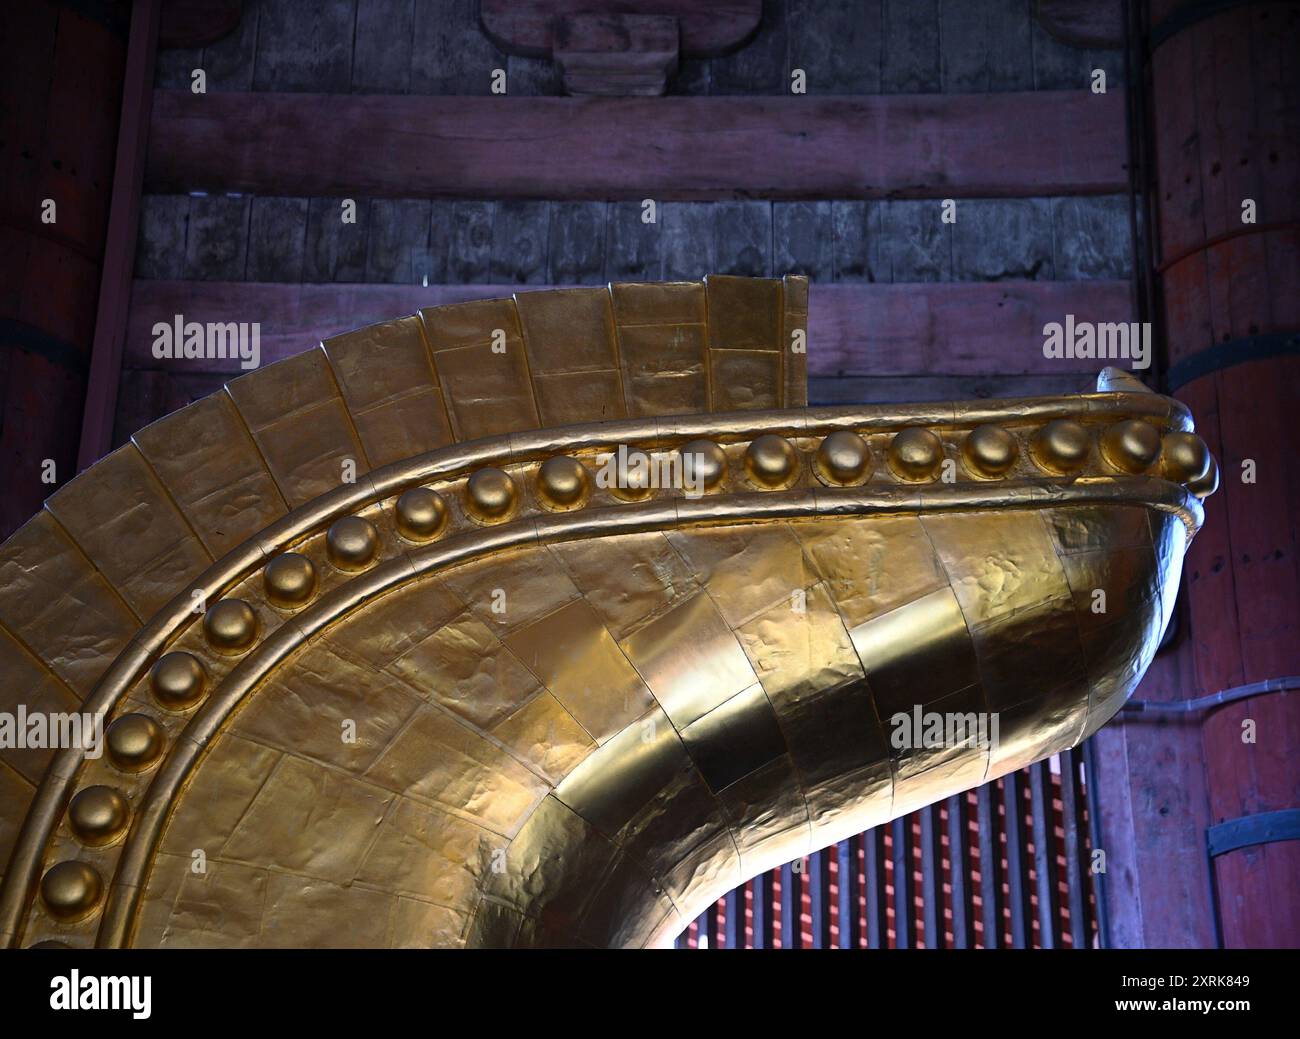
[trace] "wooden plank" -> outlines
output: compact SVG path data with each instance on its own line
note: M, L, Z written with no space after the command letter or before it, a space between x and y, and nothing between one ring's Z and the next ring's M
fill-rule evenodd
M781 888L780 901L781 949L797 949L802 947L801 906L802 908L803 862L796 871L789 862L780 867L780 884Z
M788 77L778 87L779 92L790 92L789 69L802 68L806 77L806 89L810 95L837 94L841 95L878 93L881 88L882 54L888 44L896 42L884 38L882 12L883 0L793 0L787 5L785 28L788 38L788 64L780 61L770 62L769 67L776 74ZM778 5L770 5L777 10L768 12L777 16Z
M753 947L759 949L774 949L774 930L773 909L774 903L773 880L773 871L767 871L752 881L753 889L752 907L753 917Z
M749 98L550 98L347 96L277 92L193 95L187 90L156 91L147 177L151 190L221 190L273 195L630 199L1018 197L1122 192L1126 186L1123 92L1045 91L980 95L804 96Z
M920 817L921 887L923 934L924 947L928 949L941 949L945 947L943 892L943 875L940 839L941 830L938 804L924 807L917 813Z
M351 89L354 26L356 18L356 0L322 0L306 5L299 0L260 0L260 23L257 31L254 88L259 91L301 91L341 92Z
M1085 830L1081 824L1083 817L1082 791L1079 782L1081 753L1073 748L1060 753L1062 810L1066 867L1066 882L1070 927L1071 946L1076 949L1087 947L1089 941L1088 920L1086 909L1088 894L1088 878L1085 871L1091 867L1086 858Z
M987 0L978 4L965 0L942 0L938 27L942 90L948 93L978 93L994 91L1028 90L1033 88L1033 64L1030 43L1030 17L1028 7L1022 0Z
M878 826L863 833L866 916L865 923L865 940L868 948L882 950L888 947L887 920L888 896L886 881L886 855L884 843L885 826Z
M1010 910L1012 947L1019 949L1032 947L1032 920L1030 912L1030 895L1024 813L1024 774L1020 771L1014 771L1002 777L1003 817L1006 840L1006 875L1008 891L1007 903Z
M1053 807L1053 788L1049 761L1039 761L1030 766L1031 817L1032 821L1031 834L1034 844L1035 889L1037 898L1038 944L1042 948L1055 949L1061 946L1060 915L1058 909L1057 867Z
M596 9L589 0L482 0L480 17L484 31L497 45L508 52L538 55L549 53L552 47L554 25L562 16L585 13L597 9L607 13L661 14L678 17L682 49L694 55L719 54L741 44L758 26L762 9L761 0L712 0L707 5L694 0L605 0Z
M837 947L841 949L855 949L859 947L858 934L860 884L859 879L858 850L862 835L853 835L835 845L837 892Z
M810 286L809 376L914 377L940 372L953 379L1034 376L1046 387L1084 388L1105 362L1043 358L1043 323L1062 320L1067 311L1081 320L1127 320L1130 306L1127 282L1098 281L1068 283L1024 282L911 285L840 284ZM176 313L201 322L238 320L260 322L263 365L299 352L340 331L416 312L420 307L512 295L516 285L324 284L284 284L137 280L134 284L127 333L127 367L150 368L176 364L151 358L152 328L156 321L171 321ZM236 371L230 361L185 361L186 370ZM709 269L691 271L694 278Z
M258 197L251 200L246 273L247 280L292 283L302 281L309 204L307 199Z
M163 6L158 42L160 48L193 48L208 45L230 33L240 21L243 5L241 0L172 0Z
M881 58L881 91L888 94L936 92L940 90L940 33L936 31L939 20L939 0L914 0L908 3L890 3L885 6L883 16ZM832 39L828 44L836 51L844 44Z
M351 89L358 93L404 94L408 92L411 78L414 15L414 0L357 0L357 6L351 75Z
M105 241L85 403L77 462L78 471L84 469L108 452L111 443L128 317L146 148L151 124L152 85L160 15L160 0L142 0L132 6L129 42L123 79L121 117L119 123L107 233Z
M975 947L973 903L971 899L972 881L970 847L970 827L968 798L966 793L950 796L946 801L949 856L953 937L953 947L959 949L970 949Z
M979 842L978 846L982 921L982 948L995 949L1003 947L1003 939L1002 854L999 840L998 815L994 799L997 792L996 783L987 783L977 789L977 813Z
M895 949L911 949L916 947L916 919L915 904L913 815L908 815L894 819L891 824L892 847L891 847L895 933Z

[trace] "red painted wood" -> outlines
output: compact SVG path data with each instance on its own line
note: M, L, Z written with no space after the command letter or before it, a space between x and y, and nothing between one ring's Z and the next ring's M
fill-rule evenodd
M1153 56L1152 108L1159 177L1159 240L1162 258L1176 257L1208 239L1242 228L1242 200L1255 200L1258 224L1293 224L1300 220L1300 112L1295 100L1299 86L1293 54L1300 52L1300 4L1285 4L1255 4L1228 10L1190 25L1158 47Z
M1152 68L1158 183L1159 240L1167 264L1161 275L1170 360L1176 364L1218 344L1264 333L1300 330L1300 113L1295 104L1294 54L1300 47L1300 4L1254 4L1224 11L1184 28L1155 51ZM1300 412L1300 358L1285 356L1252 361L1209 374L1178 390L1222 467L1221 491L1207 503L1206 522L1187 558L1188 620L1195 680L1187 695L1201 695L1238 684L1300 673L1300 554L1295 519L1300 501L1300 461L1295 456L1295 418ZM1211 822L1300 805L1293 766L1300 747L1300 700L1292 693L1257 697L1210 712L1201 729ZM1300 847L1290 842L1233 851L1215 860L1223 941L1228 946L1300 946L1300 905L1295 896ZM1257 224L1242 224L1242 200L1255 200ZM1257 743L1241 741L1245 720L1254 722ZM1257 482L1243 482L1242 464L1253 460Z
M0 125L6 190L0 194L0 317L10 329L0 347L6 354L0 416L0 469L4 474L0 497L0 540L38 510L42 501L75 473L76 446L99 283L99 262L104 240L124 51L122 41L111 29L65 5L34 2L6 5L0 15L0 95L22 101L2 106ZM56 223L42 223L43 200L55 201ZM54 463L55 483L43 482L47 460Z
M1109 361L1044 359L1042 325L1072 312L1081 320L1125 321L1131 315L1127 281L1046 282L814 285L810 287L809 368L810 375L1013 374L1095 373ZM480 298L509 296L519 287L496 285L450 285L434 286L363 284L327 285L153 281L135 281L126 333L125 364L128 368L236 372L238 365L229 361L160 361L151 356L152 326L180 314L187 320L260 322L262 364L293 355L342 330L415 312L417 308Z
M1108 193L1126 188L1123 92L1047 91L974 95L903 95L848 97L503 98L227 93L200 95L166 89L155 93L146 181L150 190L228 190L270 195L636 199L970 197Z
M139 223L140 197L151 106L161 0L139 0L132 6L130 42L125 69L109 221L99 292L89 378L77 460L77 470L86 469L110 450Z

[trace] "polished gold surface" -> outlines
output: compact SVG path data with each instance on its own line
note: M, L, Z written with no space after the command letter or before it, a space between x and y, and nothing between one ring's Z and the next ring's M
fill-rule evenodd
M107 728L105 734L108 756L115 766L125 772L138 772L146 770L157 761L165 748L163 729L155 720L144 714L129 713L116 718Z
M277 607L291 609L301 606L310 600L316 591L318 580L315 565L307 556L292 552L279 555L268 564L263 572L265 592L268 600Z
M1085 465L1088 460L1091 448L1091 438L1087 429L1079 422L1066 419L1060 419L1047 424L1034 435L1032 443L1032 455L1040 468L1049 473L1062 475L1077 471Z
M394 510L398 532L406 539L413 542L424 542L435 539L445 528L449 515L445 499L433 489L418 487L405 492L398 498Z
M220 654L237 654L247 649L257 637L258 623L256 615L247 602L235 599L224 599L211 606L204 615L203 628L210 646Z
M806 282L712 278L704 285L618 285L439 308L327 341L324 349L238 380L226 394L154 424L129 451L93 467L0 550L0 666L6 697L46 711L86 701L109 719L103 760L76 751L0 753L14 851L0 896L0 930L9 944L208 946L633 946L665 943L711 900L754 873L1069 747L1113 716L1143 674L1172 608L1182 554L1218 472L1181 406L1110 370L1094 394L1022 401L804 409L803 355L787 347L807 325ZM999 719L993 743L896 741L900 718L915 711ZM680 479L684 457L698 458L703 495ZM125 557L88 517L139 544ZM231 438L229 460L213 448L207 429ZM342 458L357 462L357 482L341 480ZM1105 590L1109 612L1093 612L1094 590Z
M1147 422L1132 419L1116 423L1106 428L1101 437L1100 443L1103 456L1112 467L1126 473L1135 474L1146 472L1161 454L1162 443L1159 433Z
M765 433L752 441L746 451L744 460L745 470L750 482L765 489L779 489L789 486L798 471L798 456L787 438Z
M192 654L185 652L172 652L161 656L150 672L150 685L152 693L159 705L168 710L183 711L197 703L203 697L207 683L207 674L201 662Z
M340 570L353 572L363 570L373 563L378 553L380 542L379 532L373 523L359 516L349 516L338 520L331 526L326 536L327 554L330 562Z
M79 861L63 861L51 867L41 880L41 900L52 916L60 921L71 922L83 918L96 909L103 895L103 885L100 876L91 866Z
M476 471L470 478L466 487L469 509L474 516L483 522L499 522L508 519L514 512L518 499L518 490L511 476L502 470L494 468L487 468Z
M823 482L833 486L850 486L863 482L870 474L872 463L870 448L861 436L851 431L843 430L831 434L824 439L816 452L815 461L816 472Z
M543 463L538 472L538 486L543 506L554 511L565 511L583 506L588 498L591 486L591 477L579 460L566 456L556 456Z
M939 437L930 430L912 427L899 431L890 441L888 455L890 467L901 480L912 482L930 481L934 478L943 459L943 444Z
M76 794L69 805L68 819L71 830L83 844L93 847L109 844L118 838L125 830L130 818L128 804L119 792L111 787L101 785L85 787Z
M962 457L968 471L979 478L994 479L1005 475L1016 462L1019 452L1017 440L1007 429L991 424L976 426L965 438L962 445Z
M728 464L727 456L719 444L711 440L703 439L694 439L681 448L680 455L683 465L683 471L688 480L692 475L702 490L706 492L716 491L723 487L727 476Z
M1163 437L1161 447L1161 458L1163 474L1169 479L1181 483L1190 483L1203 480L1215 462L1203 441L1193 433L1185 431L1172 431Z

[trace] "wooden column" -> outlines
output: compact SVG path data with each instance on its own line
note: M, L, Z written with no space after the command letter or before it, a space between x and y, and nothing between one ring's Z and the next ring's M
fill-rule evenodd
M40 508L43 500L74 474L108 218L127 38L125 19L117 19L112 5L93 5L98 18L67 4L31 2L5 5L0 17L0 82L9 103L2 120L4 191L0 209L0 468L4 473L0 505L0 541Z
M1300 673L1300 589L1295 525L1300 503L1300 457L1296 450L1300 392L1300 121L1295 56L1300 50L1300 4L1261 2L1239 6L1158 0L1151 5L1151 119L1156 156L1157 264L1166 327L1168 388L1188 404L1222 468L1222 490L1207 503L1206 523L1187 557L1185 575L1192 697L1245 683ZM1202 734L1211 822L1217 823L1296 806L1295 762L1300 754L1300 701L1294 693L1273 693L1216 709L1204 719ZM1219 856L1213 864L1222 943L1227 946L1300 946L1300 905L1295 896L1295 878L1300 875L1300 842L1292 840L1248 846Z

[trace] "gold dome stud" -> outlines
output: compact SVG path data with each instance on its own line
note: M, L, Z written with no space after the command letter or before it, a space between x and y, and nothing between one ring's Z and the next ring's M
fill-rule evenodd
M606 472L612 476L612 483L608 489L619 499L630 502L645 500L652 492L654 483L652 479L653 463L649 455L640 449L620 445L604 464Z
M125 831L129 818L129 807L125 798L116 790L107 786L97 785L83 788L71 800L68 811L68 819L70 828L81 843L89 847L100 847L111 843Z
M163 708L174 711L184 711L199 701L205 693L207 675L198 658L186 652L171 652L160 657L151 670L150 687L154 698Z
M445 501L441 495L429 488L417 487L404 492L399 498L395 506L396 527L401 536L412 542L423 542L433 540L442 533L447 523L449 512Z
M234 599L223 599L211 606L204 615L203 626L208 643L218 652L229 655L241 653L249 647L257 637L258 626L256 616L250 606L245 601Z
M347 572L356 572L366 569L375 559L378 552L380 540L378 531L374 524L362 517L348 516L335 521L328 530L326 537L326 549L329 560L337 569Z
M1051 474L1062 475L1078 470L1087 462L1091 447L1091 437L1086 427L1072 420L1062 419L1050 422L1035 434L1031 447L1031 454L1039 468Z
M284 609L292 609L303 605L311 599L317 588L317 569L308 557L298 553L287 552L274 557L263 570L264 588L268 599L274 606Z
M861 484L870 475L872 464L870 448L861 436L851 431L841 430L830 434L821 442L814 459L814 470L821 482L833 486L845 486Z
M1006 474L1016 462L1019 452L1018 443L1014 435L1002 427L990 424L983 424L972 429L963 442L961 452L966 469L980 479L996 479Z
M722 486L727 470L727 457L725 451L716 442L706 439L697 439L689 442L680 449L679 456L681 460L683 490L690 494L713 491Z
M57 863L42 876L40 887L41 897L49 913L58 920L70 922L84 918L97 908L102 897L103 885L99 873L87 863L72 860Z
M1157 430L1147 422L1131 419L1115 423L1106 428L1101 437L1100 444L1103 457L1110 466L1122 472L1133 474L1143 473L1154 464L1161 451L1161 437Z
M789 486L798 469L798 454L786 438L773 434L764 434L753 440L747 449L744 458L745 473L751 482L766 489L780 489Z
M157 761L163 752L165 741L163 730L151 717L137 713L121 715L109 725L105 735L110 760L119 770L130 773L138 773L147 769Z
M537 478L540 503L546 508L553 511L564 511L580 507L586 502L590 491L591 479L584 465L576 459L568 456L558 456L549 459L540 467Z
M1216 460L1211 456L1209 460L1209 465L1205 473L1201 476L1187 482L1187 489L1197 497L1203 499L1209 497L1217 491L1219 484L1219 469Z
M508 519L514 511L518 500L518 490L513 478L501 469L489 467L477 471L471 475L467 483L466 491L471 515L481 522L499 522Z
M908 482L925 482L933 479L943 459L943 444L939 437L932 431L918 427L909 427L896 434L889 445L888 458L891 469L901 479Z
M1212 460L1208 447L1200 437L1191 432L1169 432L1162 439L1162 474L1164 478L1178 483L1187 484L1204 479L1209 472Z

